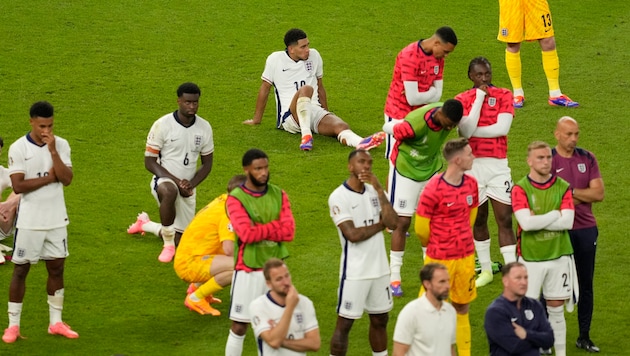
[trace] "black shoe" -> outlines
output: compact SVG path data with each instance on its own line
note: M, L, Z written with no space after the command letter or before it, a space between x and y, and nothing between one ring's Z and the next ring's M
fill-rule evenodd
M591 353L596 353L600 352L600 349L589 339L584 339L578 338L576 342L576 347L582 349L583 349Z

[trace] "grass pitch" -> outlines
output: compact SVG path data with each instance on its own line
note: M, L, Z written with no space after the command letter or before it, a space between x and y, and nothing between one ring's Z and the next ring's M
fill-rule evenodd
M176 108L176 87L184 81L195 81L202 89L199 114L210 121L215 131L215 165L208 179L198 188L198 208L224 191L228 178L239 172L242 153L255 146L269 153L272 181L288 191L298 227L288 263L297 289L315 302L322 339L321 355L327 355L334 325L339 252L338 236L328 215L327 196L347 177L346 160L349 150L330 138L316 136L313 152L299 152L299 138L275 129L271 96L262 126L248 127L240 123L251 117L266 55L283 47L282 38L287 29L298 26L308 32L311 45L322 53L325 65L324 79L331 109L363 136L381 129L383 108L397 51L409 43L429 36L442 24L454 27L460 43L447 60L443 100L471 87L466 75L469 60L483 54L493 63L495 85L510 87L503 61L504 46L496 40L499 3L457 0L442 2L414 1L262 2L128 1L61 1L27 0L0 5L0 132L7 146L28 131L28 108L36 100L48 100L57 108L55 133L70 141L75 179L65 190L69 214L70 256L67 261L65 319L82 336L76 341L46 335L48 319L45 291L45 268L40 264L31 269L20 330L27 338L10 345L0 344L0 354L37 355L111 355L222 354L230 323L227 318L229 290L222 291L221 317L200 316L183 307L186 285L177 278L171 266L156 261L162 245L156 237L127 236L125 229L142 209L157 218L157 207L149 192L150 175L142 166L146 133L155 119ZM509 159L515 181L526 173L525 150L527 143L540 139L554 144L552 132L559 117L570 114L581 123L580 145L597 154L606 186L606 201L593 207L601 228L595 282L595 310L591 335L605 355L624 355L630 347L625 329L629 299L624 287L629 282L626 253L630 248L624 229L630 214L627 171L630 166L623 153L629 149L624 121L630 77L627 69L630 10L628 2L554 0L550 3L555 23L563 91L581 104L579 109L552 108L547 105L547 89L537 43L522 46L523 80L528 103L517 113L509 138ZM413 234L407 245L403 274L406 296L396 300L388 329L392 334L398 312L417 292L421 253ZM484 309L502 290L499 281L481 289L471 308L474 356L488 354L483 325ZM369 355L366 318L356 322L350 336L349 355ZM568 355L583 354L572 345L577 336L576 314L567 314ZM0 308L7 303L11 265L0 268ZM385 159L376 159L374 169L383 183L388 169ZM255 355L254 337L248 333L244 355ZM495 241L492 257L501 260ZM382 157L383 148L373 150L374 157ZM0 159L6 167L6 152Z

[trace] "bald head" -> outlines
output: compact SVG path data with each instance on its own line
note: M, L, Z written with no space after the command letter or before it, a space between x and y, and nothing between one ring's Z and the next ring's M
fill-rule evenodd
M556 149L559 154L563 156L568 157L572 156L578 141L579 135L579 127L577 121L571 117L567 116L563 116L558 120L556 128L554 135L557 141Z

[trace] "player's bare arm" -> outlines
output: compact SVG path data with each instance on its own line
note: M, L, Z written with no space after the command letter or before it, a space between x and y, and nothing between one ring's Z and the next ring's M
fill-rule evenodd
M213 166L213 153L209 153L211 154L201 156L201 167L197 171L189 183L189 187L187 188L192 189L199 185L203 181L204 181L211 171Z
M48 132L42 132L41 135L42 140L47 146L49 150L53 162L53 166L52 170L54 174L55 180L61 182L65 186L69 185L72 181L73 175L72 169L64 164L59 155L56 149L56 140L54 135L52 131Z
M327 95L323 83L322 78L318 78L317 80L318 86L318 95L320 104L324 109L328 111Z
M13 190L17 194L21 194L31 192L36 190L48 184L57 182L54 169L52 167L51 170L42 176L40 177L29 179L25 179L24 173L15 173L10 176L12 183Z
M338 225L345 239L349 241L354 243L366 240L370 238L379 232L385 229L384 221L380 221L374 224L362 227L355 227L353 221L348 220L343 222Z
M282 316L277 324L270 329L261 333L260 336L269 346L275 349L282 347L282 345L288 332L291 321L293 317L293 313L299 301L299 296L297 291L294 286L291 285L287 293L285 300L285 308Z
M12 191L5 201L0 203L0 219L5 222L9 222L9 217L14 216L16 210L20 200L20 195Z
M300 339L285 339L283 342L282 347L289 349L296 352L307 352L311 351L314 352L318 351L321 345L321 340L320 336L319 329L315 329L305 333L304 338Z
M230 240L224 240L226 241L222 241L222 248L225 254L225 256L232 257L233 257L234 253L234 242Z
M409 345L394 341L393 351L392 356L405 356L410 347L410 345Z
M268 99L269 94L271 89L272 84L264 80L263 80L260 87L257 98L255 112L253 118L244 121L243 124L250 125L257 125L261 123L262 119Z
M180 179L172 174L166 169L157 162L158 157L149 156L145 156L145 168L157 177L160 178L168 178L172 180L179 185Z

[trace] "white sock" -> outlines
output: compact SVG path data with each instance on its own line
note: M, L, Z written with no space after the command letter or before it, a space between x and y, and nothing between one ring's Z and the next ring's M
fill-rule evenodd
M144 232L148 232L153 234L159 237L160 235L160 231L162 227L162 225L158 223L151 221L148 222L142 225L142 229Z
M225 356L241 356L245 337L245 335L241 336L237 335L230 329L228 338L225 349Z
M487 271L492 272L492 263L490 253L490 239L482 241L473 240L477 254L478 260L481 266L481 271Z
M20 321L23 304L24 303L18 303L8 302L9 327L16 325L18 326L20 325Z
M311 105L311 99L307 97L301 97L297 99L296 109L302 137L308 135L312 136L311 127L311 122L309 106Z
M562 93L560 89L556 89L558 90L550 90L549 92L549 96L552 97L557 97L562 95Z
M356 147L363 139L363 138L359 136L351 130L347 129L340 132L337 136L337 138L339 142L346 145L350 147Z
M175 232L173 225L169 225L171 226L163 226L161 230L161 232L162 238L164 242L164 246L175 246L174 242Z
M404 251L398 251L390 250L390 282L401 281L401 273L400 273L403 262Z
M372 354L374 356L386 356L388 355L387 350L383 350L385 351L377 352L373 351Z
M62 314L64 298L64 290L63 288L56 291L54 295L48 295L49 313L50 325L53 325L57 323L62 321Z
M564 315L564 310L563 306L553 307L547 306L547 311L549 315L549 321L553 330L555 340L554 343L554 350L556 356L566 356L566 321Z
M517 88L519 89L514 89L513 91L513 95L514 97L519 96L523 96L524 98L524 92L522 88Z
M423 257L423 261L426 260L427 254L427 247L422 246L424 247L422 247Z
M503 256L504 260L504 263L507 264L512 262L516 262L516 245L508 245L500 248L500 251Z

